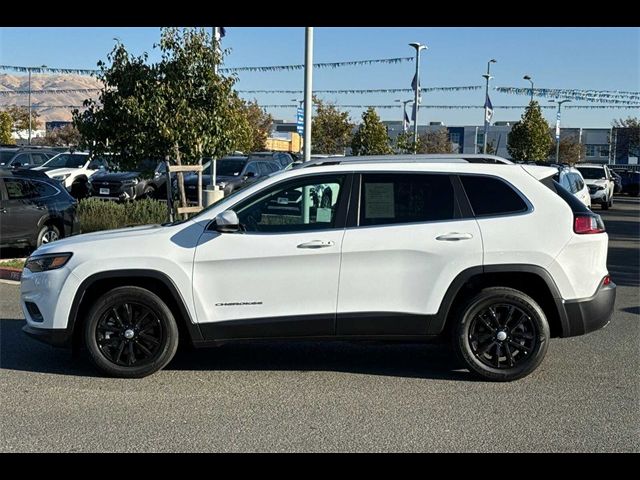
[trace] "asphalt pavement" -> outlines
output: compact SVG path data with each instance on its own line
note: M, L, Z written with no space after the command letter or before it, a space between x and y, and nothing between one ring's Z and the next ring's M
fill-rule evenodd
M610 236L609 268L618 288L614 318L608 327L585 336L552 340L545 360L535 373L519 381L505 384L478 381L458 365L445 345L365 345L345 343L251 343L180 353L165 370L139 381L102 378L84 357L74 361L68 351L55 349L26 337L20 330L24 322L18 303L18 286L0 282L0 452L125 452L334 451L384 452L393 451L456 452L640 452L640 203L637 199L617 198L613 209L601 212Z

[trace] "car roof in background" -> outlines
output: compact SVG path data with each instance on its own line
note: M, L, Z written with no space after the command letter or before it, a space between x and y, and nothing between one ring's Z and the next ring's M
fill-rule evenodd
M0 177L7 178L11 177L22 178L35 178L45 180L52 182L57 182L49 178L43 171L37 171L30 169L14 169L0 168Z

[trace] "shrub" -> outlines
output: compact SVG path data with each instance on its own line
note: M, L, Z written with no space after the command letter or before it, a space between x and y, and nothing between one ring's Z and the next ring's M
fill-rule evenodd
M119 203L90 198L79 202L78 211L81 233L86 233L119 228L136 225L157 224L167 221L167 208L165 203L156 200L146 199L133 202Z

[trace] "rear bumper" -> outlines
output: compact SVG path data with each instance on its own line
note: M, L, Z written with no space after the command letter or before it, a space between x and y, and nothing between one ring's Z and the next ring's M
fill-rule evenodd
M591 298L567 301L562 301L561 306L561 315L564 317L562 337L568 337L582 335L597 330L608 324L612 316L615 302L616 292L616 287L615 283L611 282L607 285L600 285L597 291Z

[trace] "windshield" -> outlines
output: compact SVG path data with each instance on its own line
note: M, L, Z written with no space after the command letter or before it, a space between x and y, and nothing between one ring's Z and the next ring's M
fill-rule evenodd
M4 165L8 163L16 154L18 152L14 151L1 151L0 154L0 165Z
M245 188L240 188L235 190L229 195L224 197L203 209L195 215L190 218L193 220L195 220L204 213L217 206L222 202L225 202L232 199L238 195L246 192ZM259 177L256 181L250 183L250 186L253 187L259 184L272 177L276 173L280 172L275 172L271 174Z
M243 169L246 163L246 160L240 159L221 159L216 162L216 174L222 176L239 176Z
M603 168L593 167L577 167L577 168L585 179L600 179L605 178L605 172Z
M51 168L81 168L86 163L88 159L88 155L74 154L59 154L41 166Z

